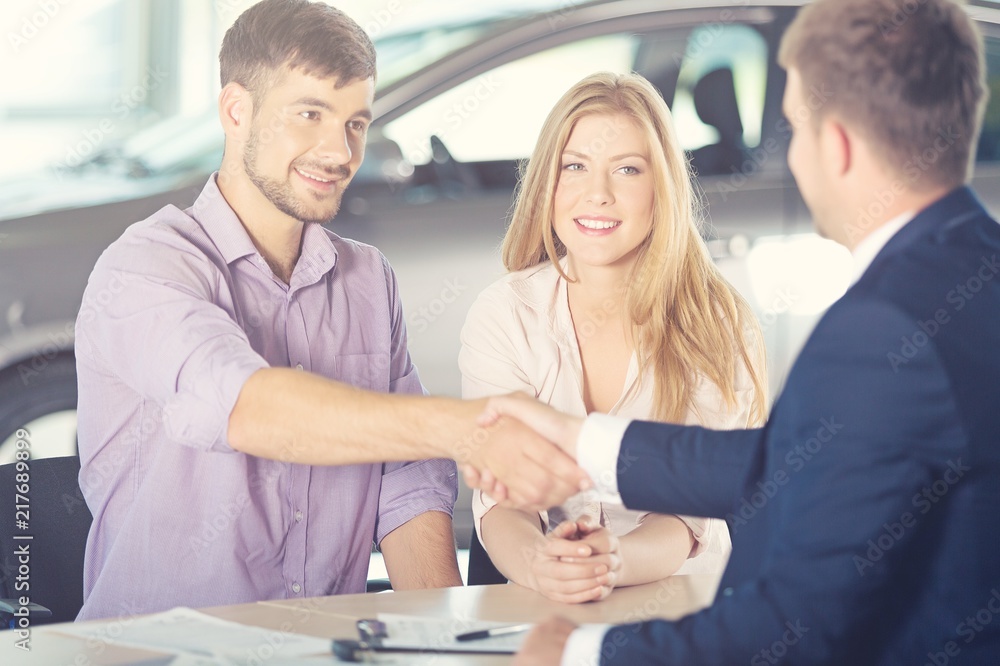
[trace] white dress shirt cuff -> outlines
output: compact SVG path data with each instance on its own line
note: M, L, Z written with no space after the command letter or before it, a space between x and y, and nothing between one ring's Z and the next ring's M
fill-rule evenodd
M564 666L598 666L600 659L601 649L604 637L611 624L585 624L580 626L571 633L565 645L560 664Z
M620 448L625 431L631 423L631 419L595 413L586 418L580 431L577 443L577 461L581 468L586 471L594 482L600 501L608 503L622 504L617 482L617 466Z

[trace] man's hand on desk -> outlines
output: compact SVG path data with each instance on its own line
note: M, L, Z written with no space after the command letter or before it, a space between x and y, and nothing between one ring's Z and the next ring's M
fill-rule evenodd
M577 625L563 618L556 617L536 626L527 637L523 646L515 657L514 666L559 666L565 646L572 631L576 629Z
M489 418L481 420L480 427L470 441L458 443L454 457L461 466L467 483L472 487L492 488L502 493L502 499L507 505L536 511L560 504L573 495L592 486L591 480L569 455L520 421L495 412Z
M576 464L576 445L583 419L566 415L521 392L508 395L491 398L480 420L480 426L492 429L514 420L522 430L531 429L534 440L549 440L533 451L522 445L531 442L519 442L519 448L507 453L493 450L493 462L471 460L461 468L469 487L479 488L504 505L522 509L543 510L561 503L581 490L591 487L592 481ZM518 456L523 456L541 464L549 478L539 481L542 485L525 489L526 479L518 478L522 472L517 466L509 464ZM510 483L517 483L517 490L511 487ZM563 455L555 454L560 449Z

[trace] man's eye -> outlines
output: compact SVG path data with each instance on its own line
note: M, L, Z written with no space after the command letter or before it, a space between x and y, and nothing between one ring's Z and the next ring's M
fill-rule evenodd
M357 120L349 122L349 127L355 131L360 132L364 132L367 128L366 123Z
M304 118L308 120L315 120L319 118L319 113L315 111L303 111L300 115Z

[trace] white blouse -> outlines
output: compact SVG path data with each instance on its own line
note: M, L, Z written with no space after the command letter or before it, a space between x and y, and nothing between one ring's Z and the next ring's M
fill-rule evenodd
M586 417L583 395L583 366L568 302L567 284L550 261L539 265L507 275L485 289L470 308L461 336L459 363L463 378L463 398L471 399L522 391L564 412ZM741 365L736 376L737 408L727 411L719 389L706 379L698 383L684 423L718 429L748 428L754 389L749 373ZM592 491L577 494L565 503L540 514L547 531L565 520L590 516L619 537L636 528L648 514L598 502ZM724 520L678 516L691 530L697 543L679 573L722 573L731 549L730 535ZM647 420L653 418L654 385L651 372L639 372L637 360L633 353L620 399L608 413L629 418ZM497 502L477 489L473 496L473 511L478 533L482 534L482 518Z

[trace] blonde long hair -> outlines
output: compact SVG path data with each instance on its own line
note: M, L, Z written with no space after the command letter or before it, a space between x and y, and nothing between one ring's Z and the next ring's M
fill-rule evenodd
M736 371L741 363L750 375L755 391L750 420L752 424L762 423L766 415L763 350L760 328L748 305L716 268L699 233L697 207L687 160L677 141L669 109L655 88L644 78L635 74L598 73L587 77L564 94L547 117L533 153L522 169L516 204L502 247L503 262L509 271L521 270L551 260L564 278L569 280L557 261L567 253L553 229L553 204L563 151L578 119L592 115L625 115L646 135L655 187L652 231L639 247L635 264L623 289L640 367L652 365L657 419L681 422L692 403L693 392L701 376L717 385L728 409L736 408Z

